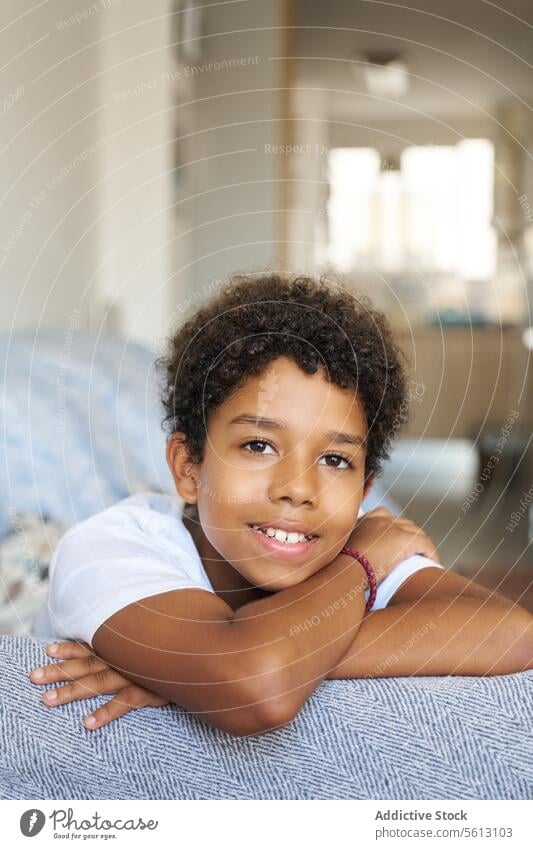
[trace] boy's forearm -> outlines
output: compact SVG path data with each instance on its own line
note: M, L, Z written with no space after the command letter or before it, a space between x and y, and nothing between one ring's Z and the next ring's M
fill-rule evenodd
M327 679L374 677L462 675L468 676L501 675L533 668L533 616L520 606L470 597L441 597L396 605L370 613L365 616L349 649L339 663L327 675Z
M280 679L286 697L295 714L329 672L340 660L352 644L363 617L366 604L365 595L367 576L362 566L349 555L339 554L335 559L301 583L262 599L244 605L234 613L233 625L247 630L247 642L252 635L257 645L268 645L279 651Z

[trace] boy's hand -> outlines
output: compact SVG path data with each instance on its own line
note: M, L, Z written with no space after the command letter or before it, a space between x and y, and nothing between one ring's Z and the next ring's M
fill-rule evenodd
M413 521L400 517L395 517L387 508L376 508L359 519L346 545L355 549L366 556L375 571L378 584L402 561L414 554L421 554L439 563L441 562L436 549L429 537Z
M95 655L93 650L86 643L63 642L47 646L47 653L54 659L67 659L64 663L51 664L30 671L30 682L41 685L69 680L71 684L46 691L43 695L43 702L48 706L56 706L95 696L116 693L113 699L95 710L93 714L84 718L84 726L89 729L96 729L126 714L132 710L146 706L156 707L169 704L169 700L134 683L116 671Z

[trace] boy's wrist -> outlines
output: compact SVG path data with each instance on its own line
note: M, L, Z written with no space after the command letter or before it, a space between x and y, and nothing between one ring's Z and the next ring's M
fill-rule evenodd
M356 578L357 586L361 587L364 592L370 589L369 581L367 572L361 562L345 551L341 550L333 562L333 563L341 565L342 569L348 568L352 569Z
M349 548L358 552L364 556L368 561L373 570L378 586L386 576L390 570L390 564L385 564L383 559L380 555L377 547L370 544L365 545L363 540L359 537L352 535L348 540L344 548ZM368 576L366 570L360 563L361 574L365 577L365 590L369 588ZM348 554L343 554L343 556L355 559Z
M366 557L362 552L346 545L342 550L342 553L346 554L353 558L360 563L364 570L367 577L368 591L369 595L366 604L366 609L367 611L371 610L374 605L376 599L378 583L375 570Z

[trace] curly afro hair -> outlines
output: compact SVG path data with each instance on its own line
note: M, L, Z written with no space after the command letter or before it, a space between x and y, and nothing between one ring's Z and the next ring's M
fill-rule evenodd
M373 308L369 299L328 280L305 276L287 277L273 272L259 275L233 275L210 301L195 312L169 339L167 353L156 361L156 367L162 372L161 397L164 413L163 428L169 435L178 431L184 432L189 455L193 463L202 463L206 436L204 424L218 407L251 376L257 376L274 360L281 356L291 357L306 374L313 374L321 367L331 383L343 389L353 387L364 409L368 430L364 478L380 474L392 442L407 417L408 406L405 358L394 340L385 316Z

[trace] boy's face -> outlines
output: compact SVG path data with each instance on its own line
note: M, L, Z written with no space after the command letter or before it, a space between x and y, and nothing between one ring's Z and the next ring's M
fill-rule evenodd
M343 390L327 381L322 370L312 375L305 374L289 357L279 357L260 376L252 378L213 412L209 420L203 463L190 466L195 479L198 514L203 532L216 551L251 584L274 592L299 583L331 561L345 544L356 522L361 502L369 487L364 485L366 421L360 404L352 389ZM268 535L290 524L290 531L313 535L313 540L293 543L293 535L286 542ZM272 528L268 533L252 529L253 524ZM193 500L188 493L184 500Z

